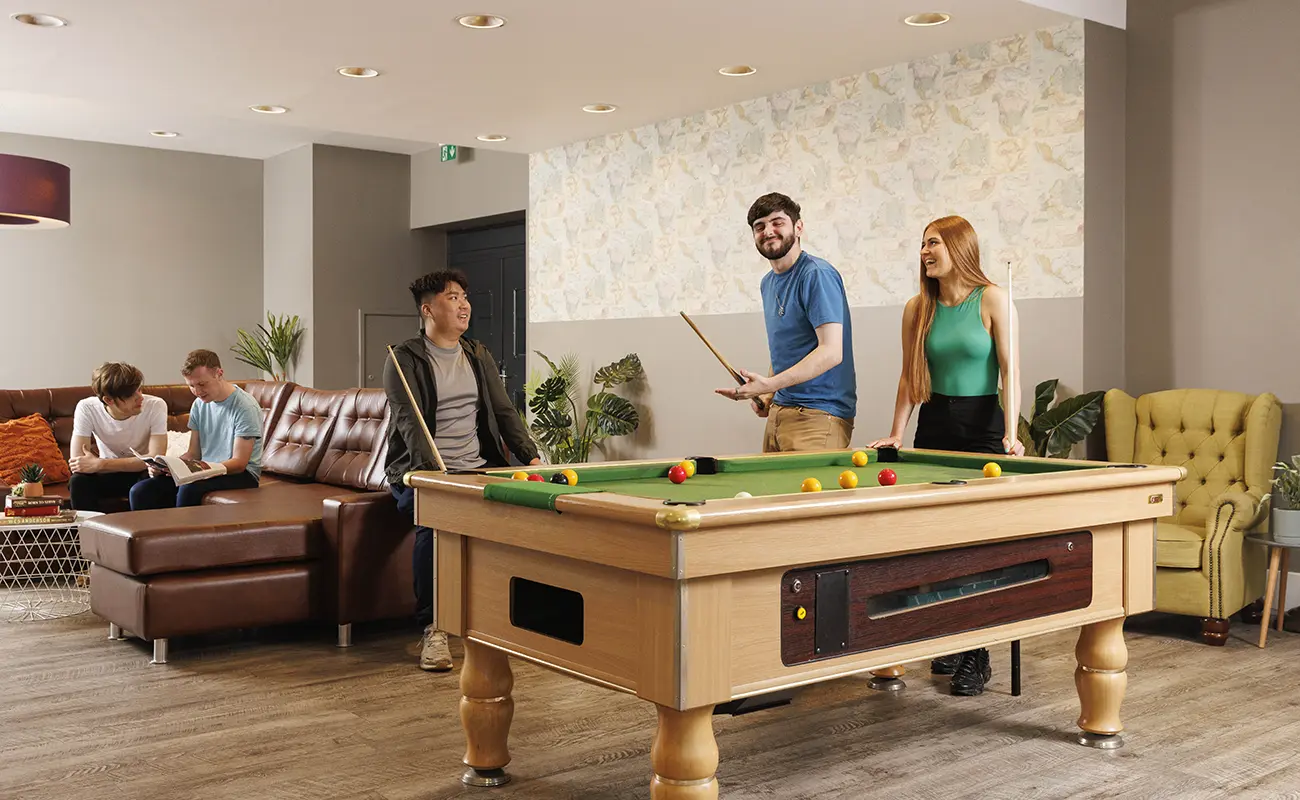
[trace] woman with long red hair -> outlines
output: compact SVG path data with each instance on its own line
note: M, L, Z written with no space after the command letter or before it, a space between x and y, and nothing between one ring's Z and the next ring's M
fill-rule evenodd
M998 454L1024 454L1016 435L1020 404L1018 339L1019 325L1005 289L994 284L982 271L978 238L970 222L959 216L944 216L927 225L920 246L920 292L905 304L902 326L903 361L890 436L871 443L870 447L899 447L914 409L920 406L914 444L915 448ZM958 695L980 695L992 673L986 648L933 660L932 672L952 675L951 692ZM999 395L999 380L1006 397Z

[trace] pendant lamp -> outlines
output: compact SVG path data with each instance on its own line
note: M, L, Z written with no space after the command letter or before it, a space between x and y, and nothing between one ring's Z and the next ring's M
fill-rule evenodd
M0 230L62 228L70 225L70 171L67 166L51 161L23 156L0 154Z

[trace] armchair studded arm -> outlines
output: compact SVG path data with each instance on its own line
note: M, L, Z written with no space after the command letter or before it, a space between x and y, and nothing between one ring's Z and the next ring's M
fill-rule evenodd
M1255 562L1261 558L1260 547L1245 547L1245 536L1267 518L1270 496L1255 489L1245 491L1229 490L1216 497L1206 518L1206 544L1202 551L1202 570L1210 581L1210 617L1225 618L1252 599L1247 596L1253 593L1257 570Z

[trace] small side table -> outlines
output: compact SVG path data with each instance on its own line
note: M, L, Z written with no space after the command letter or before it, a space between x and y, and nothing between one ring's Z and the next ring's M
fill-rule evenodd
M0 526L0 622L18 622L54 619L76 615L89 610L89 561L82 556L79 537L79 524L100 512L77 511L75 521L12 523Z
M1279 632L1283 630L1289 566L1289 556L1292 549L1300 549L1300 543L1293 544L1274 541L1271 534L1257 533L1246 534L1245 540L1268 547L1269 553L1269 562L1261 628L1258 645L1261 649L1265 646L1270 620L1274 595L1277 591L1278 610L1276 628Z

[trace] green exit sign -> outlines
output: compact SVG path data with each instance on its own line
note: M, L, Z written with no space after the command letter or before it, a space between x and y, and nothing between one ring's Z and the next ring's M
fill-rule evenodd
M445 144L441 146L440 161L443 162L455 161L457 159L458 149L456 145L449 145Z

